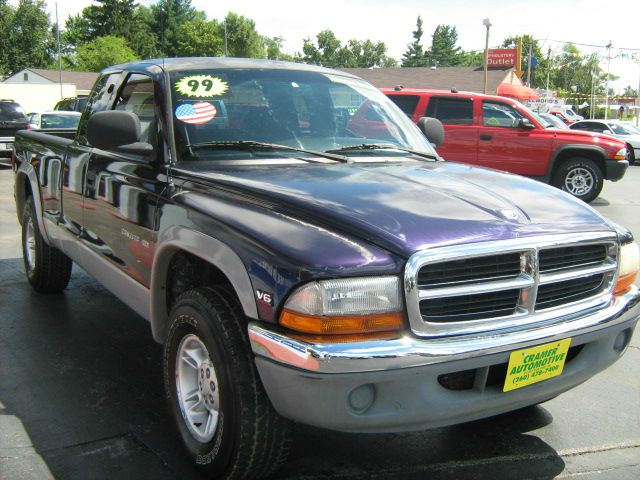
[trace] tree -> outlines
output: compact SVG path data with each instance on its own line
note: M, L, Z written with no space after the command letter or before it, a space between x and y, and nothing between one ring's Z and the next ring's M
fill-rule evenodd
M458 58L459 62L458 66L469 67L483 67L484 63L484 51L464 51L460 53Z
M73 16L69 16L66 21L64 30L61 31L61 42L63 51L70 53L74 51L76 47L92 40L93 39L92 28L87 17L81 14L78 14Z
M126 39L129 46L142 58L149 58L159 55L158 47L159 39L153 30L153 17L149 8L135 4L135 0L96 0L99 5L92 5L83 9L82 13L68 18L65 24L65 30L61 36L62 51L71 56L78 47L87 43L99 37L108 36L114 36Z
M0 0L0 24L1 28L0 43L0 73L14 73L26 67L46 67L51 61L49 45L50 41L50 23L44 0L20 0L14 9L6 0Z
M206 16L204 12L198 10L191 5L191 0L159 0L158 3L151 5L151 28L153 32L156 32L159 39L158 45L158 49L161 55L170 57L174 57L178 55L180 28L185 22L195 22L199 21L206 22Z
M0 35L0 75L9 74L12 70L10 66L9 54L11 50L11 46L10 39L8 34ZM12 6L8 4L8 0L0 0L0 32L10 32L12 27L11 20L13 16L14 10Z
M268 59L277 60L284 60L291 61L296 58L292 56L282 52L282 44L284 40L283 37L270 37L264 36L263 41Z
M220 33L220 26L217 21L198 21L186 22L180 25L178 29L177 44L174 48L177 56L199 57L202 56L218 56L224 54L224 40Z
M412 32L414 41L408 45L407 51L403 54L402 65L404 67L423 67L427 65L427 63L421 41L424 32L422 29L423 22L420 16L418 16L416 24L416 30Z
M368 39L363 41L353 40L349 40L346 46L341 49L339 56L345 59L341 62L343 67L354 68L370 68L375 66L394 67L397 65L397 61L390 57L386 56L386 45L382 42L375 42Z
M309 38L303 39L303 58L306 63L316 64L331 67L337 66L338 60L337 56L341 46L341 42L331 30L323 30L316 35L317 48Z
M533 38L533 58L535 58L537 63L532 69L531 85L535 88L546 88L546 79L548 70L551 66L548 57L541 49L537 40ZM532 38L530 35L522 35L522 65L520 66L523 73L523 82L528 78L528 63L529 51L531 50ZM517 45L518 37L511 36L504 39L502 43L502 47L511 48Z
M221 28L223 32L223 40L224 38L224 29L226 24L228 54L233 57L252 58L266 58L266 52L263 38L256 30L254 21L250 19L232 12L229 12L225 18Z
M92 5L83 9L83 15L89 28L90 34L90 39L110 35L125 38L130 38L131 32L136 27L133 23L136 6L134 0L95 0L99 5Z
M374 42L368 39L363 41L351 39L344 46L331 30L323 30L316 35L317 46L308 38L304 40L302 61L334 68L368 68L376 66L396 66L398 61L386 55L387 46L382 42Z
M78 47L76 68L79 70L90 71L99 71L108 66L133 61L138 59L134 51L127 45L127 41L123 38L110 36L104 36L95 39L88 43Z
M461 48L456 45L458 38L456 27L448 25L438 25L433 33L431 47L426 54L429 64L433 66L454 66L459 65L462 59L461 54Z
M594 88L594 93L599 94L605 94L604 85L606 78L599 66L599 59L597 55L584 56L576 46L572 44L564 45L561 53L553 58L553 63L550 77L551 83L551 87L557 90L561 96L575 96L577 93L588 96L592 89L592 81Z

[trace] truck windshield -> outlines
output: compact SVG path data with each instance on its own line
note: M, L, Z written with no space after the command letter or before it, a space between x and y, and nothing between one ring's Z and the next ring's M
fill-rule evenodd
M247 158L259 160L294 155L299 158L307 155L301 149L323 152L356 145L371 144L394 145L401 148L387 155L410 155L409 150L435 155L434 149L413 123L381 92L366 82L347 76L286 69L218 69L178 71L171 74L173 124L179 161L192 161ZM232 149L233 142L259 142L293 147L299 150L263 149L258 153L246 148ZM198 148L194 150L190 146L211 144L211 148ZM223 149L215 147L224 141L227 146ZM347 155L358 155L358 149Z

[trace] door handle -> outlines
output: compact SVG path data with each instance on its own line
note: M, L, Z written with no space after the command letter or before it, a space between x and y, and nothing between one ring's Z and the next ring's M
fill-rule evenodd
M492 136L490 135L480 135L480 140L491 140L492 138Z

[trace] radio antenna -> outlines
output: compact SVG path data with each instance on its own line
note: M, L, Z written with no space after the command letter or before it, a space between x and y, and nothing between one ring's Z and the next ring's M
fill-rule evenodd
M165 68L166 45L165 40L165 22L166 2L162 2L162 8L160 17L161 25L160 24L161 32L162 63L163 71Z

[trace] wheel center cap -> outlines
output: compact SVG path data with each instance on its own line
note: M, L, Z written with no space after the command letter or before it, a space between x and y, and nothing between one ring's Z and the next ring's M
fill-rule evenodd
M217 409L215 400L217 395L217 386L212 363L210 360L206 360L200 365L199 374L199 392L202 400L208 409Z

